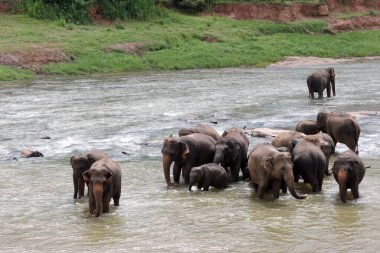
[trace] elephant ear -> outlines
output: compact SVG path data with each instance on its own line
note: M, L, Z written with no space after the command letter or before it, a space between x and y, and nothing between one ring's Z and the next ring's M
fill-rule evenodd
M97 161L95 157L91 154L88 154L87 157L87 161L89 165L90 166Z
M190 151L189 152L188 146L187 144L181 141L181 142L178 143L179 147L179 150L181 154L181 156L185 161L188 158Z
M108 169L106 170L104 175L106 179L106 183L111 183L113 174L111 170Z
M275 161L274 157L270 157L265 161L264 168L268 170L273 170L274 166L274 159Z
M90 179L91 177L88 169L87 171L85 171L82 175L83 180L88 183L90 182Z
M70 164L73 165L73 160L75 157L76 156L72 156L70 159Z

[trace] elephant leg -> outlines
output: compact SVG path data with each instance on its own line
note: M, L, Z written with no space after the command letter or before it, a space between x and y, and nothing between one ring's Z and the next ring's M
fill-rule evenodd
M354 185L351 187L351 191L353 195L353 198L358 199L356 198L360 198L359 197L358 185Z
M265 182L259 185L257 195L259 199L263 199L263 197L267 189L268 182Z
M320 89L318 92L318 99L323 99L323 89Z
M84 181L82 177L81 176L78 180L78 186L79 194L79 198L81 198L81 196L84 196L85 185Z
M327 88L327 97L331 97L331 84L330 83L328 84L326 90Z
M103 213L105 213L109 212L109 205L110 199L108 197L104 197L102 202L103 208Z
M192 167L190 167L186 166L182 168L182 175L186 184L189 184L190 180L190 172Z
M309 93L311 95L308 95L312 98L310 99L314 99L314 91L310 90Z
M253 183L252 182L255 193L259 192L258 191L258 184Z
M119 191L113 198L114 204L115 206L119 206L119 202L120 196L121 195Z
M178 184L180 179L181 169L181 168L175 161L173 168L173 176L174 182Z
M278 199L279 197L281 182L281 180L276 181L278 180L275 181L273 182L272 187L274 199Z
M350 137L346 142L344 142L348 148L354 152L356 152L356 143L354 139Z
M287 185L284 179L281 180L281 185L282 193L287 193Z
M234 181L239 181L239 175L241 162L239 158L238 160L234 161L234 162L231 169L232 175Z

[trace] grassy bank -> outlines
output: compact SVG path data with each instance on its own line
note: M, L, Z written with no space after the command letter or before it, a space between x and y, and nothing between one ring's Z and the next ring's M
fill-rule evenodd
M324 20L314 20L302 21L286 24L280 24L264 21L240 21L214 16L189 16L170 11L165 19L154 22L133 21L107 25L94 25L78 26L61 21L53 22L36 20L22 15L0 15L0 54L9 53L32 51L38 48L55 48L71 56L74 60L58 63L51 63L41 67L41 72L49 74L75 75L93 73L109 73L151 70L169 70L203 68L235 67L244 65L262 67L288 56L344 57L359 57L380 55L380 31L363 31L340 33L334 36L322 33L327 25ZM35 76L29 71L0 65L0 80L11 80L29 78ZM137 54L128 54L119 49L109 49L112 45L129 42L139 42L144 45Z

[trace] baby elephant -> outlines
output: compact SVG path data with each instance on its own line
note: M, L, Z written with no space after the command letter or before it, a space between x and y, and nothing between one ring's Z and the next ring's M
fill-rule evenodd
M192 186L196 183L199 190L203 187L203 191L208 191L210 186L217 188L227 188L228 182L228 176L224 168L217 164L213 163L209 163L201 166L192 168L190 174L190 178L189 191L192 191Z
M359 193L358 188L359 184L362 180L365 174L366 169L362 161L356 153L350 150L349 150L340 154L337 158L333 166L332 170L336 181L338 181L341 200L344 204L346 201L347 189L350 188L352 192L354 198L359 198Z

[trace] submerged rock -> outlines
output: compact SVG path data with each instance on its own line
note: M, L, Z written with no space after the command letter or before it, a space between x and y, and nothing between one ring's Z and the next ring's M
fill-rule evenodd
M23 149L21 152L21 156L19 157L23 158L38 157L43 157L43 154L42 153L38 151L34 151L27 149Z

